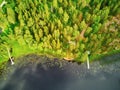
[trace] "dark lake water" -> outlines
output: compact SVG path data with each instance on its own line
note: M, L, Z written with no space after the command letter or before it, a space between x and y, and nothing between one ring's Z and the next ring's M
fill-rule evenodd
M49 60L50 59L46 57L42 58L38 56L32 56L32 58L33 59L25 57L23 61L27 59L34 60L34 59L37 60L37 63L31 62L27 62L18 67L18 66L9 74L6 80L0 82L0 90L120 90L120 61L111 64L105 65L103 65L99 62L91 63L90 65L90 69L88 70L86 66L86 63L79 65L77 63L73 63L65 61L58 61L57 59ZM43 63L43 59L45 59L44 61Z

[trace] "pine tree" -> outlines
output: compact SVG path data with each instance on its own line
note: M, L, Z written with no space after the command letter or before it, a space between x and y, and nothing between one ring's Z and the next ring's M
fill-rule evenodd
M63 6L66 8L68 5L68 4L67 0L63 0L63 4L64 2Z
M17 37L21 37L22 35L22 29L21 31L20 27L16 26L14 29L15 35Z
M56 46L57 44L56 48L57 50L60 49L61 45L60 40L58 38L57 41Z
M58 27L59 29L63 29L63 25L60 20L57 20Z
M13 24L15 24L16 18L15 17L15 13L13 9L11 8L7 8L7 17L9 22Z
M27 22L27 26L30 27L34 24L34 20L31 18L33 17L29 18L29 20Z
M55 49L56 49L56 42L53 38L52 43L52 48Z
M85 20L83 20L80 25L80 29L83 30L87 28L87 24L86 24Z
M58 6L58 1L57 0L53 0L53 8L55 8L55 10Z
M8 28L9 24L8 19L7 21L6 15L4 15L2 10L0 10L0 27L2 28L2 32L3 31Z
M49 31L47 26L44 26L44 32L46 36L48 35Z
M86 13L85 18L86 16L85 21L88 23L92 23L90 22L91 14L87 12L86 11L85 15Z
M58 12L61 16L63 13L63 8L61 7L59 7Z
M59 3L62 3L64 1L62 0L58 0Z
M92 28L90 27L88 27L85 34L87 36L89 36L92 31Z
M67 23L69 18L69 14L68 16L67 12L64 12L63 19L64 23Z
M25 30L24 39L29 46L31 46L33 41L33 38L29 30L27 29Z
M46 18L49 19L49 14L50 16L48 5L46 3L44 6L45 10Z
M41 28L39 31L39 38L42 38L43 36L43 30Z
M59 39L60 34L59 30L55 30L54 33L55 40Z
M37 42L38 44L40 40L40 39L38 34L36 32L34 35Z

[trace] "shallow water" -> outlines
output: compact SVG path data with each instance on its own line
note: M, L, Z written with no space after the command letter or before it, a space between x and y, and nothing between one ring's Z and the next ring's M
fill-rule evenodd
M84 64L78 65L77 63L73 63L64 61L59 61L55 59L54 60L50 60L47 58L44 63L41 63L42 59L38 58L36 58L40 61L36 63L27 63L19 67L16 67L10 75L9 74L7 80L0 82L0 90L120 90L120 66L119 62L114 63L114 67L113 68L113 64L109 65L103 66L98 62L92 63L90 64L91 66L90 70L87 69L86 64Z

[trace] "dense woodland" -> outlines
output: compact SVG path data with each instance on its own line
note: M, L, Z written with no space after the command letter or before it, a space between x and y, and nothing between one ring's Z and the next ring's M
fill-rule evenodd
M6 47L10 49L11 55L15 57L16 58L22 55L25 55L30 53L45 54L55 56L66 59L67 60L74 60L78 62L84 62L87 58L89 54L86 52L90 52L90 60L96 59L97 57L116 51L120 51L120 0L6 0L4 1L8 2L1 7L0 8L0 61L4 61L9 59ZM4 0L0 0L1 4Z

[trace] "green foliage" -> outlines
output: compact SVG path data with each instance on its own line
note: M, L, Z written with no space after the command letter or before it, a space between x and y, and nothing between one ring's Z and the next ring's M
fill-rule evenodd
M30 47L33 42L33 38L29 30L25 30L24 39L26 43L27 43Z
M7 8L7 17L9 22L13 24L15 24L16 18L15 17L15 13L13 9L11 8Z
M53 0L53 8L57 8L58 6L57 0Z
M68 16L67 12L64 12L63 19L64 23L67 23L69 18L69 14Z
M4 46L11 47L14 49L13 55L16 57L22 54L38 52L38 53L42 52L50 54L58 54L63 58L66 54L68 59L69 58L76 58L80 61L85 61L88 56L85 51L89 51L91 52L91 56L103 54L107 51L107 53L114 50L120 50L119 40L120 36L119 34L120 32L119 22L115 19L110 17L115 17L115 15L120 14L120 10L119 9L120 5L120 1L118 0L10 0L12 1L6 0L8 3L1 8L0 9L0 28L2 28L2 32L0 32L0 51L1 49L0 56L1 54L0 59L2 60L8 58L7 53ZM27 49L22 53L22 48ZM120 17L117 17L118 20L120 20ZM113 23L108 23L110 22L115 22ZM112 20L114 21L110 21L110 19Z

